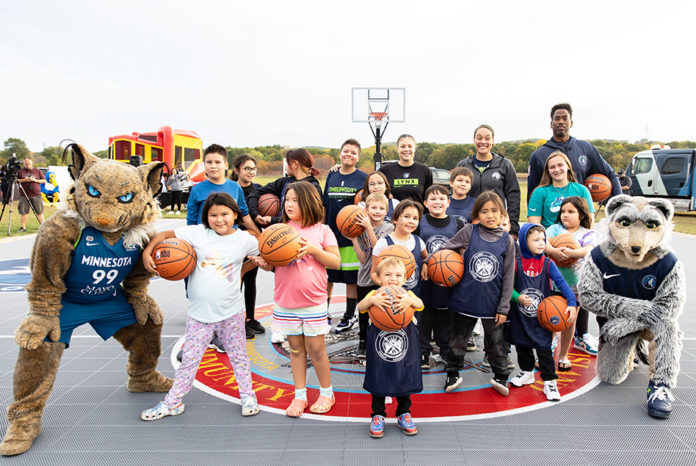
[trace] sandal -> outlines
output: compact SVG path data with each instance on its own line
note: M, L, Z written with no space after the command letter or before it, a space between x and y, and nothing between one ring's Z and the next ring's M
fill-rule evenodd
M569 371L573 368L571 362L567 359L559 359L558 364L558 370L561 371L566 372L564 371Z
M290 405L286 410L286 415L290 417L300 417L306 409L308 402L305 400L294 398Z
M250 396L242 399L241 402L241 412L242 416L252 416L258 414L260 411L257 400L255 396Z
M310 412L317 414L324 414L329 412L335 403L335 398L332 394L331 398L324 396L320 396L314 404L310 408Z
M166 407L163 402L159 402L155 407L142 411L141 415L141 419L147 421L156 420L166 416L173 416L181 414L184 410L185 405L181 402L175 406L171 408Z

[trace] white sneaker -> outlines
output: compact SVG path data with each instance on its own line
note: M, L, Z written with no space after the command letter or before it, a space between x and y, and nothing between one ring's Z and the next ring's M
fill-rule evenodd
M544 381L544 387L543 392L546 396L548 401L561 401L561 396L558 390L557 385L555 379L550 381Z
M535 379L533 372L521 371L519 374L510 380L511 384L516 387L520 387L534 383Z
M271 342L274 343L281 343L285 341L285 335L281 332L276 330L272 330L271 337Z
M180 215L180 211L177 210L175 213L175 215Z

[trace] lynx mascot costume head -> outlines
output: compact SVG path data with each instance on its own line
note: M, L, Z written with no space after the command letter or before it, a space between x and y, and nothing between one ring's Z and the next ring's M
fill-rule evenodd
M634 351L645 361L644 342L649 341L650 380L648 387L648 414L658 418L668 418L671 413L673 398L671 391L676 385L682 346L681 335L677 321L683 310L686 298L684 269L667 244L672 228L673 206L669 201L620 195L611 199L606 207L606 239L590 253L581 270L578 287L581 306L607 320L600 332L602 342L598 353L597 368L599 378L606 383L617 384L623 382L633 368Z
M27 451L40 432L43 411L53 386L62 353L69 344L72 331L79 325L89 323L104 340L112 336L129 352L127 367L128 378L127 387L131 392L167 392L173 382L159 373L156 368L161 349L162 315L158 305L146 294L150 276L140 261L140 247L145 245L154 231L154 223L159 217L159 208L154 198L161 189L160 179L163 163L154 163L136 168L120 162L98 159L76 144L71 144L65 151L72 150L73 164L68 168L75 183L67 192L65 208L51 216L40 228L33 247L31 262L32 279L26 288L29 302L28 315L16 329L15 340L20 347L14 374L14 401L7 409L9 425L0 448L1 455L15 455Z

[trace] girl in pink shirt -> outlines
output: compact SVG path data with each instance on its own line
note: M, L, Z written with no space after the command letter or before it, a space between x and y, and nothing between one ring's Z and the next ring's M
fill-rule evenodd
M263 270L275 270L275 282L273 318L273 327L286 335L290 348L290 358L295 390L295 397L285 413L292 417L300 417L308 406L306 383L307 353L311 360L320 383L320 396L310 408L310 412L320 414L328 412L335 403L330 377L329 359L326 352L324 339L330 328L327 317L327 268L338 269L340 265L340 258L336 239L329 226L323 223L324 209L316 188L306 181L294 182L288 187L283 203L283 221L299 232L302 246L297 259L287 266L274 268L258 257L254 259Z

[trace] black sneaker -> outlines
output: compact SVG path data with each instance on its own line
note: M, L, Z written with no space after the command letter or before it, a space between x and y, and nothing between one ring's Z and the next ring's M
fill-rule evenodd
M463 381L463 379L459 376L458 372L448 372L446 382L444 388L445 392L450 392L456 389L460 386Z
M421 358L421 368L424 369L430 369L430 359L429 355L423 355L422 353Z
M26 228L22 227L20 227L18 231L19 232L26 232Z
M472 352L477 350L476 342L474 337L472 337L468 340L467 344L466 349L467 352Z
M490 380L493 388L499 393L504 396L509 396L509 391L508 382L506 377L500 377L496 376Z
M670 387L662 383L656 384L654 381L650 380L647 392L648 400L648 414L652 417L663 419L668 419L673 409L674 396L671 394Z
M365 359L366 357L366 341L364 340L359 340L359 342L356 357L358 359Z
M226 352L222 343L219 339L217 335L215 335L207 347L215 349L216 351L220 353L224 353Z
M259 321L258 321L254 319L246 321L246 325L248 329L249 329L255 334L261 334L265 333L265 328L261 325Z
M249 326L245 326L246 338L247 340L252 339L256 336L256 334Z

